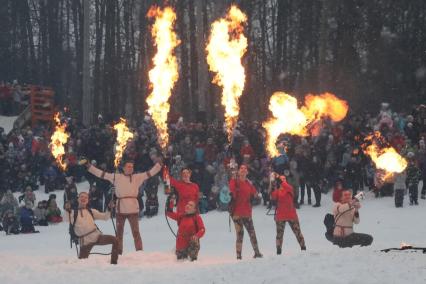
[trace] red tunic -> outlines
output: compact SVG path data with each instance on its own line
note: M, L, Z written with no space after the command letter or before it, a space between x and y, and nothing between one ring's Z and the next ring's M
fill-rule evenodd
M243 181L234 179L231 179L229 183L230 192L235 204L233 215L240 217L252 217L252 212L251 197L257 195L257 192L254 186L247 180Z
M178 193L178 197L177 212L182 214L185 212L185 208L186 204L190 201L193 201L198 208L199 192L199 188L197 184L193 183L187 183L180 181L177 180L170 176L170 182L171 186L175 188L177 193Z
M177 221L178 225L178 231L176 241L176 250L183 250L188 248L191 237L195 235L197 238L201 238L205 232L205 228L201 216L198 214L193 214L189 215L172 212L167 212L167 216Z
M277 208L275 218L276 221L284 221L297 220L298 218L294 204L294 195L292 186L286 182L282 182L280 189L276 190L271 193L271 199L277 201Z

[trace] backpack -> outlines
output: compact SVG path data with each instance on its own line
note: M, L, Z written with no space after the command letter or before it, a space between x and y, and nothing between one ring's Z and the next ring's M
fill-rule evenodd
M329 240L333 238L333 234L335 226L335 219L333 214L327 213L324 218L324 224L326 228L326 232L325 235L327 240Z

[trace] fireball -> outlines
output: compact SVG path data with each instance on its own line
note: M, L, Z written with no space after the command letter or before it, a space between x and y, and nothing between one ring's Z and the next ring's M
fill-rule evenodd
M278 151L276 145L277 138L282 134L286 133L299 136L318 135L321 127L321 119L327 117L336 122L340 121L345 118L348 111L348 106L346 102L329 93L327 93L317 96L308 94L305 98L305 105L299 109L297 99L283 92L276 92L270 97L269 108L272 114L272 118L262 124L267 133L266 149L271 157L278 156Z
M65 155L65 151L64 144L66 144L68 140L69 136L69 134L65 132L67 126L66 123L61 123L60 116L59 112L54 115L54 119L56 126L55 125L55 130L51 137L51 142L49 145L51 152L57 163L60 168L64 171L66 170L67 166L67 165L63 160L63 156Z
M152 90L146 101L148 105L148 111L152 118L159 134L158 140L161 147L165 149L168 142L167 117L170 110L170 105L168 102L173 88L178 79L178 69L177 60L174 51L179 43L174 27L176 19L176 15L171 7L167 7L162 10L157 7L151 7L148 13L148 18L155 18L151 33L154 39L154 43L157 48L157 52L153 59L154 66L149 72L149 78Z
M222 95L221 102L225 109L225 119L229 141L231 139L232 133L238 118L239 112L239 100L244 89L245 79L245 71L243 66L241 60L247 49L247 39L243 33L244 25L247 20L246 15L237 7L233 5L229 10L226 16L214 22L211 27L211 34L206 48L207 54L207 61L209 68L215 75L212 82L222 87Z
M127 146L128 141L132 139L133 137L133 133L129 131L129 130L126 124L126 120L122 118L120 118L120 122L116 124L112 127L116 130L117 134L115 149L115 157L114 164L116 168L117 168L120 163L121 160L125 150Z
M375 165L375 168L384 170L386 173L384 180L395 173L400 173L404 171L407 166L407 162L391 145L390 147L378 131L373 134L368 136L364 140L367 142L363 145L364 153L369 156Z

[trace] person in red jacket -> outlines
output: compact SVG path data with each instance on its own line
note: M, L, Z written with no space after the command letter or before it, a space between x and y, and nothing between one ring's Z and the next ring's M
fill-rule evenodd
M261 258L262 256L259 250L255 231L252 218L252 211L251 198L257 198L258 193L255 188L247 178L248 170L246 165L241 165L239 168L237 177L230 180L229 185L231 196L231 205L230 214L234 222L236 234L236 249L237 259L241 259L242 246L244 233L244 226L249 234L251 243L255 253L254 258Z
M169 183L174 188L177 195L177 213L181 214L185 213L185 206L189 201L193 201L197 208L199 197L199 187L197 184L190 181L192 172L189 168L183 168L181 172L182 181L175 180L172 176L168 175Z
M333 197L332 195L333 201L333 202L337 203L340 202L342 194L342 193L344 190L343 186L342 181L338 180L337 182L336 180L335 186L333 192Z
M289 184L288 184L285 176L279 176L281 183L279 188L271 192L271 200L276 200L276 210L275 215L276 229L277 233L276 238L277 254L280 255L282 251L283 239L285 226L286 222L288 222L299 243L301 250L306 250L304 238L301 231L297 213L294 204L294 194L293 187Z
M176 255L178 260L185 259L189 257L191 261L197 260L198 255L200 248L200 244L199 240L205 233L205 228L201 216L197 212L195 203L192 201L187 202L184 213L173 212L173 199L171 202L167 204L167 216L177 221L178 225L178 230L176 240Z

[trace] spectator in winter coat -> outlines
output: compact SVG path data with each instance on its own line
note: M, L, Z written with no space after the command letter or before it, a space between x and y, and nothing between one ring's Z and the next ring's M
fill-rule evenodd
M48 204L44 201L40 201L37 206L34 210L34 224L40 226L46 226L48 225L47 218L47 213L46 204Z
M61 211L57 205L56 198L50 198L49 202L48 200L47 214L47 218L48 222L54 223L58 223L62 222Z
M6 235L15 234L19 234L20 231L19 226L19 222L12 210L8 210L4 213L3 220L3 229L6 233Z
M180 143L179 151L182 156L182 158L186 165L190 165L193 163L195 156L195 149L190 137L191 136L186 136L184 140Z
M17 215L18 211L18 201L14 196L11 190L7 190L5 194L3 196L0 202L0 216L2 216L5 212L10 210L15 215Z
M250 144L248 139L245 139L241 148L240 153L241 157L248 156L249 161L251 161L254 157L254 151Z
M407 176L406 171L401 172L403 173L399 173L395 174L395 182L394 186L395 190L395 207L403 207L403 201L406 190L406 178Z
M168 205L167 216L177 221L178 225L178 230L176 240L176 255L178 260L185 259L189 257L191 261L195 261L198 257L198 253L200 249L200 244L199 240L205 233L205 228L201 216L197 213L196 204L192 201L190 201L186 204L184 213L179 213L173 212L173 201L167 203Z
M89 195L86 191L79 194L78 203L79 203L77 211L72 210L70 202L66 204L64 209L68 211L67 219L72 225L74 233L78 237L80 246L79 259L88 258L91 250L95 245L107 245L112 244L111 255L111 264L117 264L118 256L118 241L115 236L105 235L100 232L95 223L95 220L108 220L111 216L110 211L102 213L95 209L91 209L88 205L89 201ZM110 208L114 206L111 202Z
M170 171L171 176L175 179L180 179L182 170L183 169L186 167L184 162L183 162L181 157L180 155L176 155L174 159L175 159L175 162L171 168Z
M162 162L160 157L158 157L155 166L148 171L134 174L134 162L129 160L124 163L123 169L123 173L108 173L97 168L89 163L87 166L89 172L98 177L110 181L115 187L115 194L117 197L116 205L117 219L117 236L119 244L119 254L122 254L123 248L123 238L125 221L128 219L130 224L136 250L139 251L143 249L142 239L139 230L139 213L140 211L138 199L139 192L139 188L146 180L155 175L162 169Z
M34 233L39 232L35 230L33 222L34 218L34 213L32 209L33 205L31 201L27 201L25 205L26 206L21 207L20 210L20 215L21 233Z
M158 214L158 210L159 206L158 197L156 194L152 193L150 194L148 194L147 197L145 204L145 210L144 215L148 217L150 217L154 216Z
M29 202L33 205L32 206L31 208L34 207L35 201L36 201L36 197L32 190L31 186L27 186L25 189L25 191L22 197L24 204L28 204L26 203ZM21 200L21 197L20 198Z
M351 188L353 192L353 195L356 195L359 189L362 189L362 170L360 162L358 158L354 155L352 155L350 160L346 166L345 169L345 180L347 188Z
M253 258L260 258L263 256L259 250L255 231L252 218L252 209L251 200L257 197L257 192L255 188L247 178L248 170L245 165L240 165L238 172L238 177L231 179L229 185L231 196L231 206L230 213L233 220L237 237L236 242L236 249L237 259L242 259L242 247L244 232L244 226L249 234L252 246L255 253Z
M356 245L367 246L371 245L373 238L371 235L358 233L353 233L353 224L357 224L360 222L359 213L360 204L358 200L352 198L352 194L350 190L344 190L341 197L341 201L335 204L333 208L333 213L335 221L335 228L333 234L333 243L337 245L342 248L349 247Z
M296 209L294 206L294 192L293 188L286 180L286 176L279 176L277 173L277 177L279 177L281 184L279 188L271 192L271 200L274 200L276 203L276 211L275 218L277 235L276 236L276 242L277 254L280 255L282 251L283 239L285 226L286 222L288 222L299 243L301 250L306 250L306 248L303 235L302 235Z
M407 174L406 182L409 190L410 200L410 205L418 205L418 187L419 181L421 174L419 169L416 165L416 164L415 160L411 158L408 165L406 170Z
M212 164L216 159L218 151L217 146L213 143L213 139L212 138L208 138L207 141L207 143L205 147L205 160L207 164Z

